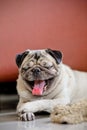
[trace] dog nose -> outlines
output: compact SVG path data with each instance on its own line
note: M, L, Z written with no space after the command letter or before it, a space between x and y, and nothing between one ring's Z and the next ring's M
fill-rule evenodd
M41 70L39 69L41 68L35 68L32 70L35 75L39 74Z

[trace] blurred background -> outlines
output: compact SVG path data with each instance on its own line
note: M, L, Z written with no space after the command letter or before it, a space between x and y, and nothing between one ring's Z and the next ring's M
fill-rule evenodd
M11 108L15 108L16 104L17 104L18 98L16 90L16 81L18 74L18 69L15 63L15 55L27 49L40 49L49 48L62 51L63 53L63 62L68 65L72 67L74 69L82 70L83 71L87 71L87 0L0 0L0 111L6 110L10 106Z

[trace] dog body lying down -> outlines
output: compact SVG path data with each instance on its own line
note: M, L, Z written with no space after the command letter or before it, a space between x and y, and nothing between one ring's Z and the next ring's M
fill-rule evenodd
M34 113L40 111L46 111L50 113L56 105L60 104L64 105L69 104L76 101L77 100L83 99L87 99L87 73L83 72L75 71L70 68L62 63L62 54L60 51L56 51L49 49L45 49L47 50L28 50L23 53L17 55L16 60L19 70L19 75L17 81L17 89L19 96L19 102L17 108L17 110L21 119L26 121L28 120L32 120L35 118Z

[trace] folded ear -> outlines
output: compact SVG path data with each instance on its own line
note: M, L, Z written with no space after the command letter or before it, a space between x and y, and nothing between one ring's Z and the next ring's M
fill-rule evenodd
M20 67L24 59L27 55L29 52L30 51L26 51L22 53L16 55L16 63L18 67Z
M48 49L45 51L48 53L56 60L57 64L61 64L60 63L62 60L62 53L60 51Z

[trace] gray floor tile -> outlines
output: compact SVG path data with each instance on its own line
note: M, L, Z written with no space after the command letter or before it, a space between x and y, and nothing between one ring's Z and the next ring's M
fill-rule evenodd
M58 124L52 123L48 115L44 116L38 116L37 115L36 120L27 122L23 122L19 120L18 119L17 114L15 112L12 112L8 113L1 113L0 116L0 130L87 130L87 123L83 123L75 125L68 125Z

